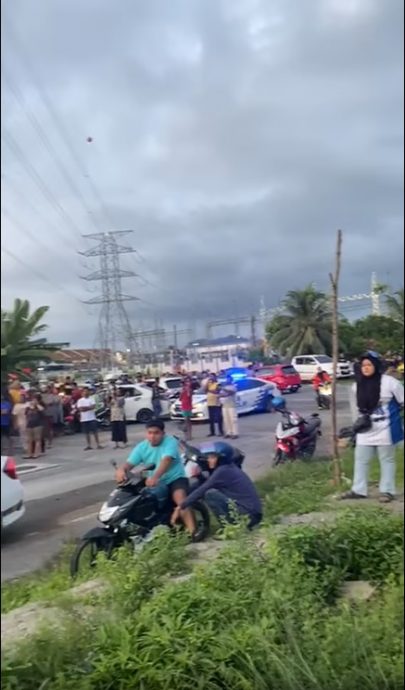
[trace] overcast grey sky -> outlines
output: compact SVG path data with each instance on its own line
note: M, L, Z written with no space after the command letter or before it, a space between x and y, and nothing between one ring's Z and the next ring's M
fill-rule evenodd
M395 288L403 284L403 33L403 0L9 0L2 5L2 303L7 306L16 296L30 299L33 305L50 304L48 336L88 346L93 345L98 311L79 304L95 295L79 277L98 266L76 252L92 247L79 234L112 228L135 230L130 241L140 254L126 256L122 265L143 275L141 279L124 280L124 291L145 301L128 304L133 324L152 325L156 317L177 324L258 311L261 294L269 307L277 304L288 289L299 288L312 281L324 289L332 266L336 227L344 228L342 294L368 291L372 271ZM66 132L68 148L59 131Z

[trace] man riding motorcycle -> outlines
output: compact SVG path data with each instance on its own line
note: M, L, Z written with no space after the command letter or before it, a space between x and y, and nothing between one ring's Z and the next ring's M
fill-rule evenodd
M224 442L217 442L206 444L202 447L199 462L206 462L210 473L208 479L191 493L175 510L172 519L174 524L182 511L186 510L202 498L217 518L232 523L236 512L240 515L246 515L249 519L248 528L251 529L262 521L262 505L254 485L250 479L234 462L234 450L232 446Z
M134 467L142 465L147 466L153 466L153 470L148 470L147 475L146 486L155 494L160 502L165 500L169 492L173 501L178 507L186 501L189 485L179 450L178 441L174 438L165 434L165 426L163 421L158 419L150 421L146 426L147 438L133 449L124 465L117 469L115 476L117 483L123 483L128 479L128 475ZM176 519L181 518L190 534L194 534L196 526L192 511L187 507L183 509L175 509Z
M315 376L312 381L312 385L316 395L316 399L317 403L319 409L322 409L320 397L321 395L320 390L322 386L326 384L331 384L332 380L329 374L320 367L318 367L317 372Z

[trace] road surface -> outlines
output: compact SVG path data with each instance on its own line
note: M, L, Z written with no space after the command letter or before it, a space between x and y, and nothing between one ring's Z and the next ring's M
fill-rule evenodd
M97 513L101 503L113 487L113 470L109 461L113 459L122 464L129 451L112 449L109 434L105 433L102 442L105 447L102 451L83 452L83 439L81 435L69 436L56 440L55 445L39 462L19 460L19 475L25 489L26 515L2 534L2 559L1 578L2 582L33 571L43 566L56 555L64 543L77 538L96 523ZM244 469L254 479L264 474L271 466L275 428L279 417L277 413L240 417L240 437L236 444L246 455ZM286 398L289 408L297 411L306 416L315 410L314 395L310 387L305 387L297 393ZM339 425L350 424L348 402L349 386L342 384L339 388ZM330 412L321 412L324 434L319 443L318 454L330 454ZM144 438L144 429L139 425L128 425L130 447ZM194 440L203 441L207 433L207 425L195 425L194 430ZM168 432L178 433L176 426L170 422L167 426Z

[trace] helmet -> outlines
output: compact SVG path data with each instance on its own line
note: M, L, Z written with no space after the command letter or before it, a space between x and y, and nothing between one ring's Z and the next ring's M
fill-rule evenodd
M218 458L218 465L231 464L233 461L235 452L233 447L229 444L225 442L217 441L218 442L207 443L203 444L200 448L200 455L202 462L206 461L209 455L216 455Z

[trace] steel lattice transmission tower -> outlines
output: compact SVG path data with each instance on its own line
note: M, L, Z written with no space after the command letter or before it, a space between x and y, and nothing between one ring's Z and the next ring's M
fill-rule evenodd
M132 229L127 231L115 231L82 235L86 239L95 240L99 243L93 248L81 253L85 257L99 257L100 269L83 277L85 281L101 281L101 294L85 302L91 305L101 304L101 309L99 319L99 326L98 341L103 352L103 366L113 366L115 354L124 348L131 359L134 352L138 350L136 341L124 303L130 301L136 301L140 298L123 293L121 280L125 278L137 277L136 272L120 269L120 254L136 253L132 247L119 244L119 239L131 233Z

